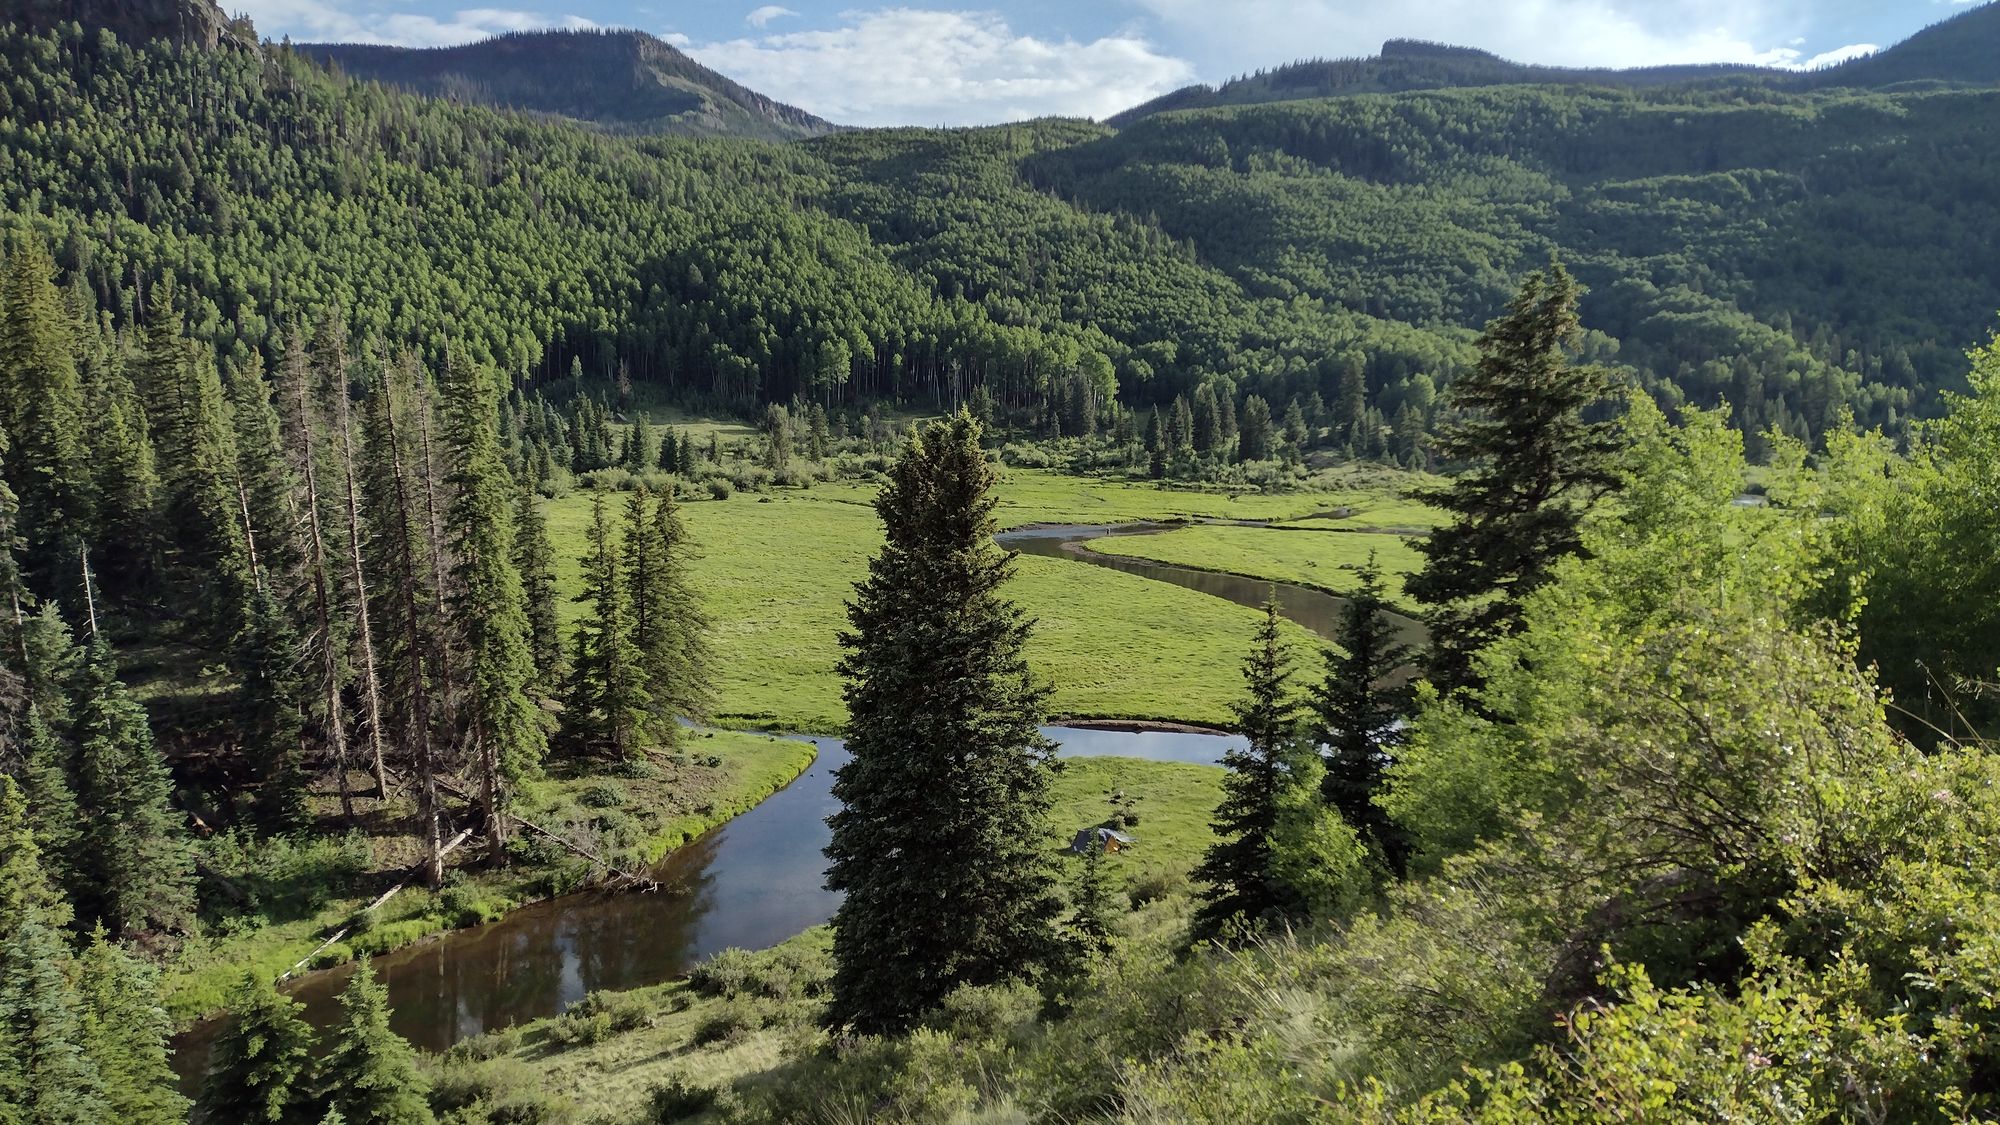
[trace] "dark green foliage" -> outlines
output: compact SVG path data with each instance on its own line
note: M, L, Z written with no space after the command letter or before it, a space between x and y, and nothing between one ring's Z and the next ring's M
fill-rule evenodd
M1609 458L1615 447L1611 424L1590 419L1590 411L1603 408L1615 385L1607 371L1572 359L1579 334L1577 285L1558 262L1526 279L1507 315L1494 322L1480 339L1481 358L1476 368L1450 387L1447 402L1467 415L1437 443L1441 456L1467 467L1448 484L1421 496L1455 517L1417 545L1427 561L1405 586L1412 596L1432 607L1431 679L1448 690L1477 682L1472 659L1479 650L1516 627L1522 599L1548 581L1553 564L1582 550L1579 527L1586 510L1617 483Z
M77 966L83 1043L98 1072L111 1120L139 1125L180 1125L187 1120L188 1101L178 1093L167 1044L174 1028L161 1004L155 969L129 951L109 941L101 929L94 933Z
M117 679L111 652L101 636L88 642L75 697L73 727L78 756L76 794L80 807L87 809L80 851L81 880L76 900L81 917L100 922L114 935L127 936L148 929L181 929L192 919L193 869L182 816L172 806L172 780L154 744L146 714Z
M491 840L498 846L506 836L504 815L509 784L539 769L548 744L539 709L528 694L535 677L522 579L515 567L514 486L502 458L498 430L498 404L490 374L462 363L451 364L445 384L445 427L451 499L444 513L443 545L451 562L447 587L445 628L452 650L452 715L457 725L457 749L477 776Z
M639 659L647 697L648 720L643 735L656 746L672 746L680 740L679 720L705 718L709 702L706 620L688 582L686 570L687 536L671 492L662 495L655 504L643 487L634 491L628 504L621 554L622 580L629 592L631 641Z
M644 656L633 641L631 592L620 568L603 492L593 494L589 552L584 561L584 582L576 600L591 607L575 628L569 682L565 689L562 742L569 753L606 756L619 760L632 760L642 754L642 735L650 723L651 696L643 668Z
M1023 654L1030 623L1003 594L1013 560L993 543L995 472L980 447L980 426L964 413L913 435L876 503L887 537L849 608L852 631L841 636L852 761L841 769L832 789L843 807L832 816L827 886L846 894L834 920L835 974L828 1023L871 1033L906 1028L961 984L990 984L1020 977L1049 962L1054 952L1053 924L1061 907L1043 837L1051 746L1038 733L1045 691L1033 683Z
M8 479L20 504L20 527L26 531L28 560L47 580L57 569L74 566L75 552L95 530L92 482L84 431L84 400L76 366L71 331L55 281L54 265L39 238L15 238L0 291L0 417L11 440L7 461Z
M26 801L30 827L49 883L66 891L79 885L82 860L79 850L83 837L83 825L73 788L72 773L76 765L73 747L56 733L44 717L40 706L30 701L16 733L21 757L19 776L21 792Z
M367 959L362 959L341 998L342 1018L330 1031L332 1046L317 1068L319 1087L326 1104L351 1125L429 1125L434 1119L425 1097L428 1086L413 1048L390 1028L385 989L376 979Z
M1373 801L1403 735L1397 724L1408 717L1412 700L1407 685L1397 682L1406 671L1414 653L1397 639L1383 594L1382 575L1372 553L1368 563L1356 569L1360 581L1348 596L1333 647L1326 651L1327 678L1313 691L1312 701L1327 764L1323 788L1325 798L1360 835L1377 847L1392 869L1400 874L1405 866L1406 848L1399 831Z
M521 580L531 662L535 672L532 691L540 699L552 698L566 677L566 659L561 640L556 597L555 560L539 495L525 482L518 487L514 508L515 543L513 561Z
M301 1005L277 992L269 982L252 973L246 975L230 999L225 1027L215 1040L198 1105L211 1121L241 1121L255 1125L304 1125L315 1120L312 1076L313 1032L300 1016Z
M1219 838L1193 872L1201 887L1201 902L1191 927L1195 940L1236 940L1297 909L1296 897L1274 872L1274 843L1290 757L1295 751L1303 728L1298 705L1291 692L1291 660L1279 633L1280 618L1275 602L1270 602L1245 665L1246 697L1236 706L1239 730L1249 745L1225 753L1225 795L1212 824Z
M233 662L239 685L238 737L251 782L251 814L258 827L267 834L280 834L309 827L310 815L306 801L309 778L305 757L306 712L310 690L304 676L304 655L290 618L268 591L260 590L252 594L247 628L239 641Z
M1273 456L1272 439L1272 417L1268 403L1261 397L1252 394L1246 401L1239 432L1237 459L1246 462L1266 460Z
M0 1106L10 1110L9 1125L65 1125L108 1120L110 1109L103 1080L86 1042L81 1003L66 974L67 954L59 931L45 919L32 915L13 924L0 945Z
M1072 893L1072 912L1070 925L1083 948L1098 954L1110 952L1120 932L1120 920L1125 910L1125 894L1118 885L1101 848L1092 846L1081 858Z

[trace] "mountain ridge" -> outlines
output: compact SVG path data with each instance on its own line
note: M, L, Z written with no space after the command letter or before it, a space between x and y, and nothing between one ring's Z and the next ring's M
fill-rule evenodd
M333 43L292 44L298 53L358 79L382 82L415 93L572 119L615 132L745 136L782 140L824 135L838 128L833 123L752 90L703 65L671 45L641 30L585 30L516 31L465 45L429 48Z
M1987 3L1934 24L1889 48L1811 72L1735 64L1685 64L1632 68L1566 67L1519 63L1479 48L1401 38L1388 40L1375 57L1301 60L1214 85L1198 84L1184 87L1107 118L1105 123L1121 129L1156 113L1364 94L1507 85L1557 85L1647 88L1716 85L1760 85L1790 91L1843 87L1868 88L1922 81L1982 85L2000 83L2000 3Z

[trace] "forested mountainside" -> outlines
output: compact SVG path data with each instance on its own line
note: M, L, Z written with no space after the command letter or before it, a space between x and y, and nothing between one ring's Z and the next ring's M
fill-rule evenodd
M295 50L355 77L387 83L417 93L471 103L562 116L618 132L734 136L781 140L823 135L835 126L809 113L758 94L701 65L668 43L641 31L565 30L513 33L461 46L421 49L355 44L300 44Z
M1938 23L1892 48L1809 72L1746 65L1674 65L1625 69L1519 64L1483 50L1422 41L1390 40L1376 57L1305 60L1246 75L1215 86L1195 85L1179 89L1107 119L1120 128L1155 114L1177 110L1419 90L1529 84L1642 89L1668 86L1759 87L1788 91L1833 87L1874 88L1909 82L1982 85L2000 81L2000 10L1985 4Z
M71 25L51 34L9 29L0 45L0 203L6 225L37 230L120 324L135 323L148 288L171 276L189 292L193 331L227 350L274 353L283 325L342 303L364 334L434 347L448 334L503 372L532 379L571 370L653 384L667 396L739 411L790 398L956 403L980 386L1001 406L1042 413L1054 399L1164 404L1206 382L1234 402L1336 396L1344 377L1365 378L1370 415L1385 426L1407 406L1429 423L1438 391L1470 363L1472 330L1497 313L1516 276L1561 252L1586 284L1587 354L1624 367L1665 401L1733 402L1740 422L1816 437L1844 411L1894 430L1962 383L1964 341L1979 338L2000 297L1992 144L1998 92L1979 88L1899 92L1501 87L1349 97L1158 115L1121 132L1077 121L1042 121L989 129L854 131L783 147L736 140L624 137L395 91L328 73L294 50L208 51L129 44Z

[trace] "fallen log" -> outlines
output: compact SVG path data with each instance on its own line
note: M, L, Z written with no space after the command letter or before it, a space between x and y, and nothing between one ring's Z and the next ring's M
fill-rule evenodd
M354 927L351 921L337 930L304 958L299 961L278 978L280 983L291 978L328 948L349 934ZM372 901L361 913L371 913L385 904L415 879L415 868L411 873ZM467 840L473 833L471 827L463 830L441 849L440 858L449 854Z
M533 834L544 838L598 866L616 878L607 881L605 885L608 889L650 892L659 890L659 882L649 877L622 869L604 857L561 835L511 812L502 812L503 816ZM440 789L470 804L475 800L468 792L442 778L436 781Z

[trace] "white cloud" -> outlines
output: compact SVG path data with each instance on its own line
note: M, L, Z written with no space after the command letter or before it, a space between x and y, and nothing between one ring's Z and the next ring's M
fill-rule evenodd
M753 10L744 18L747 24L758 29L763 29L776 20L787 17L797 17L799 12L777 5L764 5Z
M847 125L986 124L1051 114L1104 117L1195 80L1191 63L1161 53L1143 38L1129 32L1085 42L1043 39L1017 33L996 13L893 8L843 12L839 27L689 45L687 49L703 63L758 91Z
M1278 61L1308 56L1367 56L1390 38L1419 38L1479 47L1518 61L1553 65L1626 67L1697 63L1725 63L1798 67L1841 55L1833 51L1805 61L1797 37L1810 7L1799 0L1576 0L1427 0L1419 4L1385 4L1375 0L1237 0L1223 5L1209 0L1134 0L1160 22L1169 42L1200 43L1220 56Z
M359 12L319 0L229 0L228 11L248 15L264 37L289 36L298 41L327 41L421 47L449 46L477 41L508 32L550 29L585 29L597 26L593 21L574 15L555 15L511 9L481 8L459 10L444 18L401 12Z

